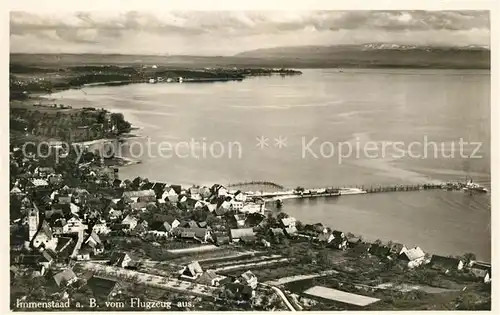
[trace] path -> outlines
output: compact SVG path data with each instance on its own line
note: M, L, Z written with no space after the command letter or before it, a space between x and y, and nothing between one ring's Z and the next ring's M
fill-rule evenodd
M272 288L282 300L287 307L291 312L296 312L296 310L290 302L282 290L277 287L265 283L261 283L262 285L267 286Z

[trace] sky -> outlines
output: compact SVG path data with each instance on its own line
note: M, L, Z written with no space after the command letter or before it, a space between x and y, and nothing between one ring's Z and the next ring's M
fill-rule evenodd
M325 46L347 44L384 43L423 45L458 46L477 45L490 46L490 20L488 11L296 11L176 11L150 12L145 11L107 12L94 11L53 13L11 11L10 16L10 52L15 53L108 53L164 55L232 55L248 50L286 46L317 45Z

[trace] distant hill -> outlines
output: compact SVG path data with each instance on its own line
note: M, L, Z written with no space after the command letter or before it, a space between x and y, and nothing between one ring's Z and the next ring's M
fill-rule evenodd
M319 65L326 67L380 67L441 68L475 68L486 69L490 68L490 49L481 46L447 47L403 45L379 43L378 44L321 46L307 46L281 47L266 49L259 49L240 53L234 56L244 58L255 58L285 64L294 63L312 67Z
M486 48L477 46L457 47L420 47L408 45L382 44L367 44L363 45L315 46L282 47L266 49L259 49L245 52L232 56L167 56L104 54L10 54L10 64L17 64L44 67L58 67L84 65L131 65L154 64L179 68L225 67L259 67L314 68L350 67L365 68L427 68L490 69L490 50Z

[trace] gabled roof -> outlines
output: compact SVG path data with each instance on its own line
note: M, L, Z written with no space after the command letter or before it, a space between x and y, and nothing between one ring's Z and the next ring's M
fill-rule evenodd
M192 262L186 266L184 273L188 272L190 276L195 276L195 275L203 273L203 270L198 261L194 261Z
M66 269L61 272L54 275L54 279L57 285L58 286L62 286L60 285L64 282L67 282L78 277L76 275L71 269Z
M460 260L456 258L450 257L441 256L437 255L433 255L431 258L430 265L432 266L436 266L443 267L449 269L457 269L460 262Z
M294 235L298 233L298 231L296 227L288 227L284 229L287 235L292 236L290 235Z
M348 237L347 240L349 243L353 244L361 242L361 238L360 237L352 236L353 237Z
M123 192L123 197L134 198L149 196L155 197L156 199L156 193L154 192L155 191L150 189L148 190L131 191L127 191Z
M475 262L472 262L470 267L472 272L472 270L480 270L487 271L491 277L492 270L491 268L491 264L484 263L473 261Z
M409 249L400 255L402 255L408 259L409 261L413 261L424 257L425 255L425 254L420 247L416 247Z
M115 287L117 283L115 280L110 279L97 276L93 276L88 280L87 281L87 285L89 286L93 293L95 297L106 298L108 297Z
M399 254L405 247L403 244L399 243L392 243L390 247L391 252Z
M212 285L212 281L216 279L221 278L221 276L217 275L215 271L210 269L211 270L206 270L197 280L197 282L203 284L208 285Z
M110 264L113 265L121 265L126 257L128 256L132 261L133 259L128 253L122 252L116 252L114 253L113 253L110 259Z
M386 246L382 245L373 244L370 248L369 251L370 254L378 256L383 257L389 256L390 252L390 248Z
M248 281L250 281L254 279L257 279L257 277L249 270L247 271L242 274L241 275L242 278Z
M57 247L56 245L55 251L58 252L62 251L63 250L67 247L72 243L73 239L69 237L60 237L58 240Z
M41 225L40 229L37 234L38 235L45 234L50 240L53 236L52 231L48 223L44 220Z
M54 261L57 257L57 255L53 250L47 249L48 250L44 250L42 253L43 260L50 262Z
M184 227L188 227L194 229L194 228L198 228L198 225L196 221L192 220L188 221L184 226Z
M251 236L255 235L255 233L252 228L245 228L241 229L231 229L230 231L231 239L240 238L243 236Z
M332 234L330 233L321 233L318 237L318 241L321 242L328 242L330 239Z
M286 227L291 225L294 224L295 224L296 220L294 217L289 217L281 219L281 223Z
M138 221L137 218L134 217L129 214L130 215L128 215L123 219L121 223L124 224L128 224L133 222L137 222Z
M92 240L99 245L103 244L102 243L99 237L95 231L92 231L84 242L84 243L88 243L91 239ZM93 247L95 245L89 245Z
M151 190L153 188L154 184L153 182L146 182L148 183L143 183L140 187L141 190Z
M182 190L182 186L180 185L171 185L170 188L172 188L175 192L176 194L180 194Z
M342 236L345 234L341 231L337 230L333 230L331 233L336 239L344 237Z
M491 275L489 271L484 269L472 268L471 267L470 271L475 277L482 278L487 277L485 276L489 275L491 279Z

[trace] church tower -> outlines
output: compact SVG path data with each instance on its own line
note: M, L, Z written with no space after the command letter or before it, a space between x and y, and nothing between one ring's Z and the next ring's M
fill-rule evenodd
M33 202L33 208L29 210L28 216L29 234L29 241L31 242L36 234L38 230L39 224L39 211L36 205Z

